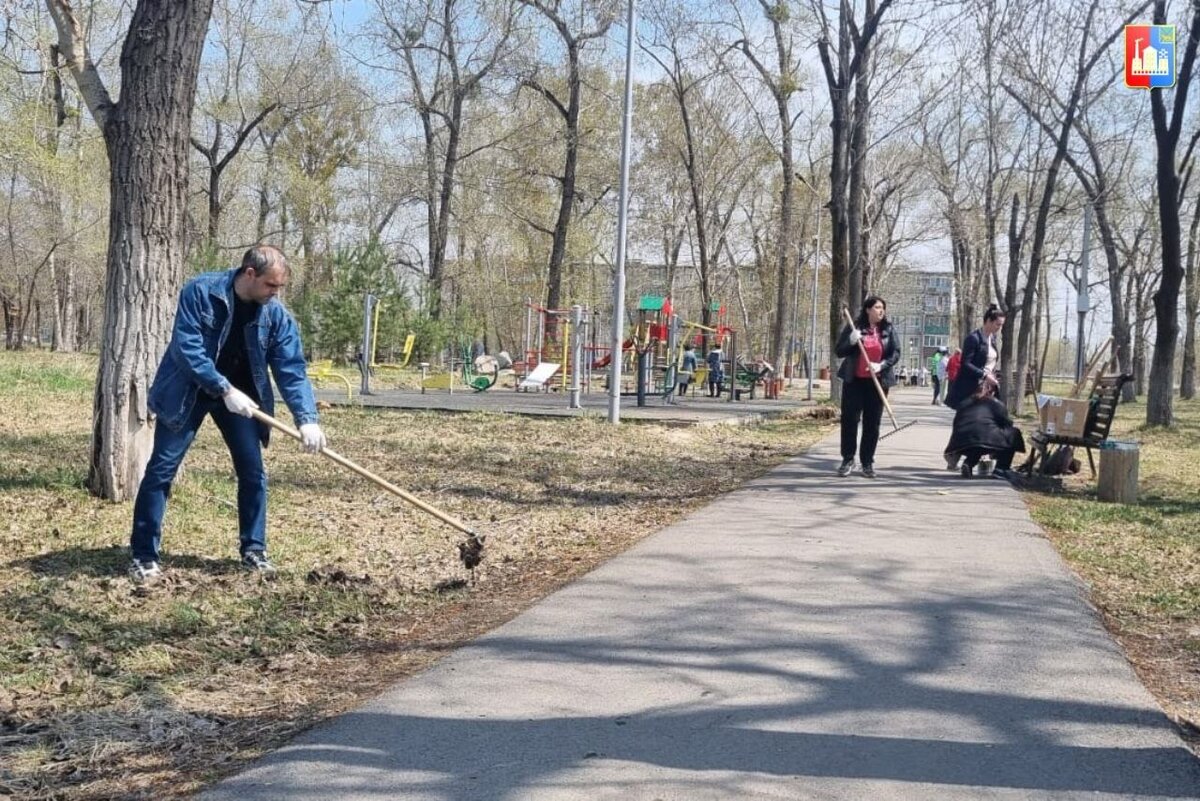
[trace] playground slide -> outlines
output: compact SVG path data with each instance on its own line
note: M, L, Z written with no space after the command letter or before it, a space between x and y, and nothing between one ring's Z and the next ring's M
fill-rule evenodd
M594 361L591 366L592 369L602 369L608 366L611 361L611 352L600 359ZM622 351L627 350L633 347L634 342L632 338L627 338L622 345Z

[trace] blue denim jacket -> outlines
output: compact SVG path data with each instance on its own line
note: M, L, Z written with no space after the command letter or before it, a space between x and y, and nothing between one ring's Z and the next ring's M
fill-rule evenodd
M236 269L203 274L189 281L181 291L171 341L159 366L148 397L149 408L173 431L186 424L201 390L214 398L224 395L231 383L216 371L217 354L227 339L231 325ZM274 415L274 397L267 371L268 365L297 426L318 421L314 396L307 376L298 327L290 314L276 297L258 309L257 319L246 325L245 339L253 378L262 410L269 415ZM266 444L270 428L260 425L260 437Z

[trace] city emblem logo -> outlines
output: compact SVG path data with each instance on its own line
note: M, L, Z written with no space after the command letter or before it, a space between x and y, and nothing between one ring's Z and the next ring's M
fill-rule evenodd
M1157 25L1142 24L1125 26L1124 78L1126 86L1133 88L1169 88L1175 84L1175 45L1176 37L1174 25Z

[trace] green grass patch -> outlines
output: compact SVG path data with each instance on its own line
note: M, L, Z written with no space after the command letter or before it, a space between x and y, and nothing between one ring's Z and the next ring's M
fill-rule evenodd
M1112 437L1140 442L1139 503L1127 505L1099 502L1083 453L1077 453L1084 465L1082 473L1067 483L1067 491L1060 495L1026 494L1034 518L1048 533L1066 559L1089 583L1094 599L1149 686L1172 714L1194 721L1200 720L1200 687L1189 676L1200 672L1200 651L1195 647L1200 629L1200 401L1176 401L1177 424L1170 428L1146 428L1144 401L1118 406Z
M86 355L74 354L57 354L51 362L42 354L34 353L12 356L0 361L0 386L4 387L4 396L18 396L30 393L73 395L91 394L96 374L96 364L94 359Z

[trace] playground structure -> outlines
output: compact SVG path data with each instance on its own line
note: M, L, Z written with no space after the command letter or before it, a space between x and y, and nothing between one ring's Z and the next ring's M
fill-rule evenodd
M710 308L713 326L686 320L676 313L668 296L648 295L640 297L632 330L623 341L620 355L620 375L633 377L629 384L622 380L621 395L637 397L639 406L645 406L649 397L658 396L667 404L673 404L685 344L692 343L704 353L710 346L721 345L724 379L719 388L722 396L733 402L748 394L752 399L761 384L766 398L777 397L778 383L768 378L774 369L764 363L748 364L737 355L737 332L725 322L725 308L715 301ZM548 309L526 299L525 347L522 360L516 365L519 378L514 387L519 391L565 391L574 393L591 392L593 371L608 369L614 356L609 347L598 345L596 339L601 327L598 314L578 305L567 309ZM700 365L693 377L693 387L706 385L708 365ZM571 402L572 409L577 406L577 395Z
M518 391L549 390L591 392L591 370L580 368L584 361L584 352L594 354L597 349L595 334L598 327L595 323L595 313L578 304L567 309L551 309L535 304L531 298L527 298L523 357L516 366L520 371L520 378L515 387Z
M407 334L398 363L377 362L379 320L382 308L376 296L368 293L364 298L362 346L357 360L361 378L360 395L372 395L371 380L389 377L397 384L402 373L420 366L419 391L435 390L484 392L494 387L510 365L516 377L513 388L518 391L563 392L569 396L569 408L581 408L580 395L591 392L594 371L608 369L614 356L610 347L598 345L599 314L578 304L566 309L548 309L527 299L523 359L511 365L502 352L499 358L475 353L469 340L459 341L444 361L450 369L430 375L428 362L412 365L416 334ZM686 344L697 346L701 360L692 378L692 391L707 386L708 366L702 356L713 347L720 347L723 379L716 387L718 396L732 402L746 395L753 399L760 385L765 398L777 398L779 381L770 378L773 368L761 361L747 364L737 351L737 332L725 322L725 308L715 301L710 308L712 325L682 319L667 296L645 295L639 299L632 328L618 353L621 396L636 396L638 406L646 406L650 397L658 396L664 404L674 404ZM333 370L332 363L324 360L309 367L313 381L340 380L346 387L348 401L353 395L349 379Z

